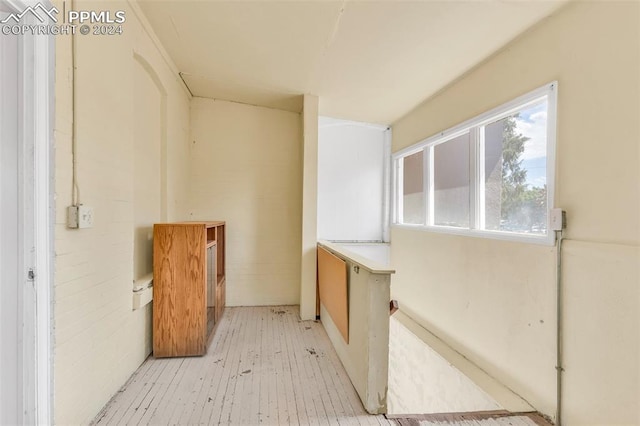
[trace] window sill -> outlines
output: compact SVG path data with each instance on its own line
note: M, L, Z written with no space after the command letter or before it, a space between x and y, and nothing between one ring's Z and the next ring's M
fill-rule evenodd
M408 229L435 233L480 238L523 243L550 246L554 246L556 238L553 231L546 235L533 235L518 233L469 229L441 226L429 226L414 224L397 224L392 224L392 228Z

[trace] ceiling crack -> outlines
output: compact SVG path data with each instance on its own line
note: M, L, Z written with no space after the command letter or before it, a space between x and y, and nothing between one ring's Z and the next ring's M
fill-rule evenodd
M332 31L329 37L325 46L325 55L334 41L337 35L339 28L341 19L344 13L346 6L347 0L343 0L341 7L335 19Z

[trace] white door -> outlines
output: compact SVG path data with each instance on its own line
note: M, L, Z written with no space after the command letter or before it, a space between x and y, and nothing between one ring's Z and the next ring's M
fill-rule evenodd
M52 138L51 123L51 90L53 86L53 45L50 37L34 35L7 35L3 33L0 37L0 425L46 424L51 422L51 381L50 312L52 204L51 181L49 161ZM20 0L0 0L0 18L5 18L9 12L19 14L28 7ZM34 18L26 16L22 22L26 24Z
M20 289L21 273L19 250L19 213L18 150L18 88L19 84L18 69L18 52L19 45L17 36L0 36L0 172L0 351L0 425L10 425L22 423L22 376L22 316L23 312L21 308L23 300Z

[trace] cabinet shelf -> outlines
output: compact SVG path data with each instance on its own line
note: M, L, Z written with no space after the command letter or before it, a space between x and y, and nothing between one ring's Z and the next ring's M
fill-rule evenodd
M154 225L154 287L153 310L153 352L155 357L196 356L205 354L207 343L222 315L226 304L225 259L225 222L187 222L160 224Z

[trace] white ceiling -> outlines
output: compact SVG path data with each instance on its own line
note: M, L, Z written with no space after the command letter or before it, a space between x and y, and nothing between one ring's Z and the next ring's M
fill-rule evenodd
M382 1L370 2L340 1L162 1L146 0L139 3L165 48L173 59L192 93L196 96L229 100L300 112L302 94L319 95L321 115L378 123L391 123L502 47L518 35L560 7L567 0L481 1Z

